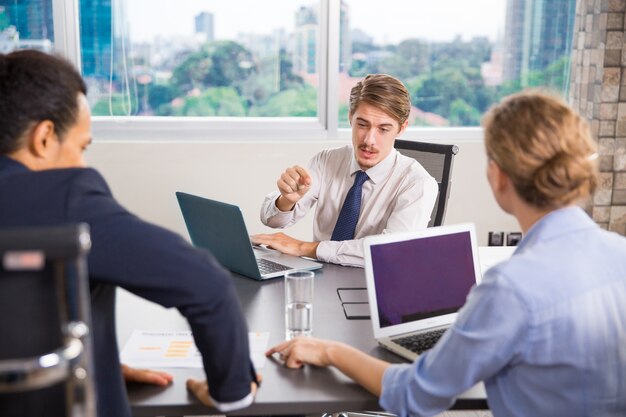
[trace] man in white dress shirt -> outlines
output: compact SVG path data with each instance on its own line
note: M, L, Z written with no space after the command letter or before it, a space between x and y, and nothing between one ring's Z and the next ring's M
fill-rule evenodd
M400 81L387 74L367 75L351 90L349 118L352 129L352 145L320 151L312 158L307 167L293 166L284 171L277 182L278 190L266 196L261 209L261 220L265 225L275 228L284 228L296 223L316 204L313 241L301 241L282 233L252 235L253 243L266 245L287 254L310 257L326 262L355 266L363 266L362 238L371 235L414 230L427 227L438 192L437 183L418 162L401 154L394 149L394 140L406 130L411 107L409 93ZM354 179L361 170L368 176L359 188L360 202L356 202L358 221L352 227L354 232L340 238L336 227L349 191L358 182Z

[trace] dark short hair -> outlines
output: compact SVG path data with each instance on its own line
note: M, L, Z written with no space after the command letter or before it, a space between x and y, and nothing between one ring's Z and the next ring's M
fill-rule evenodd
M86 94L86 86L81 76L71 63L60 57L33 50L22 50L0 55L0 155L7 155L21 148L20 140L33 125L45 120L53 121L55 130L61 140L68 129L76 123L78 114L78 93Z

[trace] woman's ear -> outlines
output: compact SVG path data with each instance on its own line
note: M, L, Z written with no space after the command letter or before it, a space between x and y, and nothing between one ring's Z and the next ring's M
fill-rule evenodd
M490 159L489 161L491 172L493 184L494 189L501 193L505 191L510 184L510 179L508 175L504 172L496 162Z

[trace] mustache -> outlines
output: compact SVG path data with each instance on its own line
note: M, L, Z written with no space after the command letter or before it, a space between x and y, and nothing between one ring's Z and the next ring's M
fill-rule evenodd
M377 151L379 150L373 147L369 147L366 145L359 145L359 149L365 151L375 153L379 152Z

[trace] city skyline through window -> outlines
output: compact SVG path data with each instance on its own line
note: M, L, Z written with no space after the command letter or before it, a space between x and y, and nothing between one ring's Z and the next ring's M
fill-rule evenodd
M503 96L527 87L546 87L562 94L567 92L575 0L478 0L471 2L444 0L438 2L391 0L385 2L339 1L339 39L324 46L330 28L321 9L326 0L312 1L274 0L261 7L253 0L222 2L211 0L178 0L175 7L167 7L167 2L151 0L79 0L82 70L89 87L89 99L94 116L143 116L300 118L319 119L330 100L337 103L337 127L348 127L347 102L352 85L369 73L388 73L401 79L410 91L413 107L409 126L449 127L454 126L477 126L484 111ZM19 2L0 0L0 51L32 47L50 52L53 39L50 0L26 0ZM329 48L339 57L336 73L322 67L327 62L319 57ZM326 77L336 78L337 91L320 90L331 84L323 82Z

